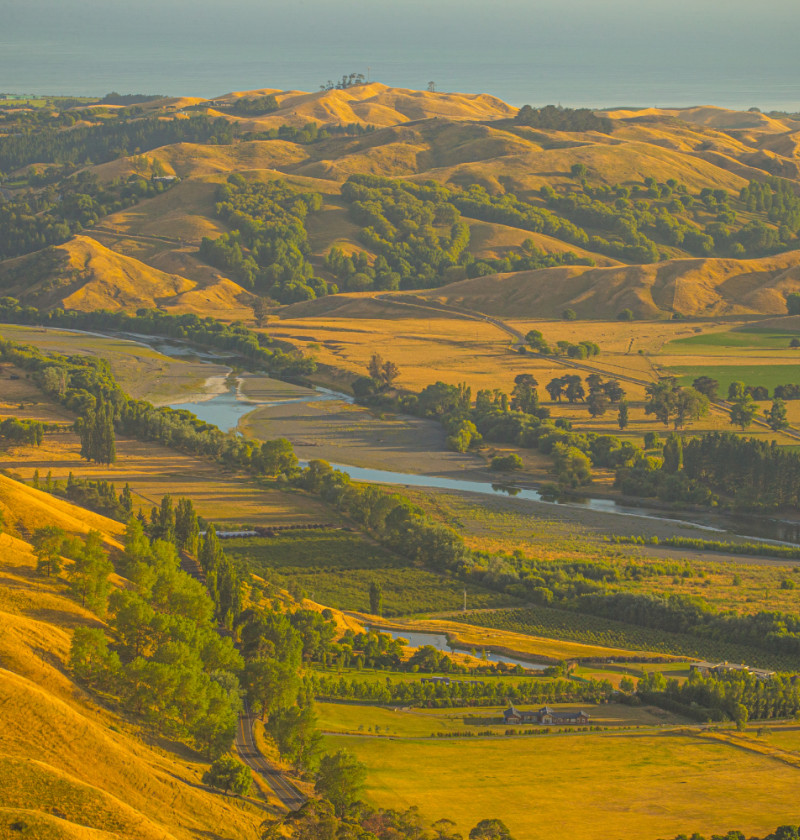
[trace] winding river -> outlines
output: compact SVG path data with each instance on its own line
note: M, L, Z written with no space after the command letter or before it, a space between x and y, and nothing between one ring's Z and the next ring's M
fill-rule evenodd
M598 513L660 521L667 521L708 532L724 534L728 531L780 544L800 544L800 525L782 520L745 516L729 521L728 528L716 527L642 507L627 505L605 498L551 497L534 489L494 483L399 472L337 464L331 466L348 474L353 480L391 485L449 490L488 496L503 495L539 503L588 510ZM319 387L304 389L302 395L261 401L244 396L241 379L230 372L227 377L217 377L217 386L224 382L224 390L212 397L199 397L191 401L172 404L171 408L188 410L204 421L215 424L224 431L235 431L241 419L256 409L299 402L354 401L351 396ZM201 362L218 365L225 362L220 357L194 349L180 342L142 335L125 336L168 355L189 357Z

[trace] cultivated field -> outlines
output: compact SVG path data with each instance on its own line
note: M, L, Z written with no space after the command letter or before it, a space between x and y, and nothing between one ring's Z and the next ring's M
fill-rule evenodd
M642 837L670 837L680 833L720 833L737 828L747 835L765 835L779 824L796 822L797 768L770 757L700 735L675 733L655 734L634 733L599 733L494 739L401 740L332 736L325 738L330 749L347 748L369 767L367 794L373 803L387 807L405 807L417 803L427 818L449 817L464 833L486 816L500 816L515 836L538 840L557 834L599 840L612 836L621 840L637 840Z

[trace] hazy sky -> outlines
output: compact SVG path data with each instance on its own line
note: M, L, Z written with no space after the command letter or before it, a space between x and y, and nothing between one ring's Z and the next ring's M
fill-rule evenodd
M103 73L116 72L120 87L146 81L156 60L177 81L181 92L213 95L253 77L249 87L269 85L313 88L327 76L373 68L373 76L390 84L422 86L431 77L448 86L477 89L485 78L487 88L512 82L515 68L541 79L585 72L589 87L599 68L617 75L621 83L652 78L656 91L672 79L715 79L733 86L748 79L754 93L769 99L776 86L797 85L800 78L800 0L379 0L100 0L0 0L0 90L40 85L61 78L77 84L83 67L87 90ZM196 90L185 89L196 77Z

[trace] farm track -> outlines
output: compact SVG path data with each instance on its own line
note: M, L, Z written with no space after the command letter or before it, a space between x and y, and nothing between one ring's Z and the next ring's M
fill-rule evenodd
M131 239L183 247L188 246L192 246L199 247L200 242L194 242L180 239L154 235L130 233L100 226L95 226L85 232L89 235L95 232L107 236L113 236L120 239Z
M456 315L472 320L479 320L493 325L516 340L514 348L524 346L524 335L499 319L474 311L435 302L424 302L419 298L415 298L413 302L399 299L392 295L385 294L376 296L381 302L407 307ZM545 358L559 365L609 377L609 372L586 364L562 357L540 354L540 358ZM628 374L616 374L612 375L617 380L644 387L652 384L652 380L639 379ZM711 400L710 405L711 411L728 416L732 404L722 400ZM794 440L800 440L800 431L793 428L786 428L780 432ZM761 428L770 429L768 423L757 416L752 423Z

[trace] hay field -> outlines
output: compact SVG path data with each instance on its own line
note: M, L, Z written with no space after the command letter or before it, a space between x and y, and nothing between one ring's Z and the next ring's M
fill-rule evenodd
M330 749L346 748L368 765L367 795L373 803L386 807L405 807L418 803L424 816L432 820L444 817L452 818L464 834L482 818L501 817L516 837L539 840L557 835L579 837L583 840L631 840L696 832L719 834L735 829L760 837L774 829L776 824L796 822L797 769L767 756L746 752L729 744L676 734L627 734L551 735L525 738L419 741L330 736L325 739Z

